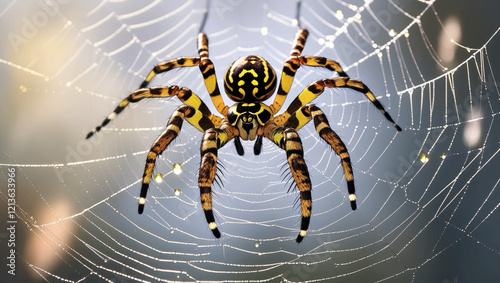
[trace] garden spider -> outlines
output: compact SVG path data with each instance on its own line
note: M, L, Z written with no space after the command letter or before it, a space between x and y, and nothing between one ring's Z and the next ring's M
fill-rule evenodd
M300 243L306 234L309 225L311 213L311 182L306 164L304 161L302 143L297 131L312 119L321 138L329 144L340 158L347 184L351 209L356 210L356 199L351 161L345 145L336 133L330 128L327 118L320 108L309 103L323 92L325 87L332 88L349 88L364 94L400 132L401 130L366 85L360 81L350 79L337 62L326 58L314 56L301 56L308 34L307 29L299 29L291 55L284 65L276 96L272 104L267 106L263 102L272 96L277 86L276 74L270 64L261 57L253 55L239 58L230 65L224 76L224 89L229 98L237 103L229 107L224 104L217 82L213 63L208 57L208 38L203 32L198 35L198 57L182 57L157 64L149 73L138 90L126 97L102 123L87 135L87 139L104 127L130 103L134 103L146 98L160 98L177 96L184 104L175 110L161 136L155 141L148 154L142 180L138 209L139 214L143 213L148 189L156 159L179 134L185 119L204 134L201 144L201 161L198 179L202 207L210 230L217 239L221 236L214 219L212 208L212 191L211 186L216 174L217 150L233 139L238 154L243 156L244 152L240 139L254 141L254 154L258 155L261 151L263 136L286 151L287 161L294 180L300 192L301 226L296 241ZM166 72L175 68L199 66L206 88L215 107L222 117L212 114L205 103L188 88L176 86L147 88L148 84L157 74ZM324 68L338 73L339 77L318 80L311 84L295 98L285 112L277 115L290 89L296 72L301 65Z

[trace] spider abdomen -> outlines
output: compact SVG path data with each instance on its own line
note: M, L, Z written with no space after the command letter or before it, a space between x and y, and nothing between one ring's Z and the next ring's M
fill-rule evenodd
M269 98L273 94L276 87L276 75L273 69L269 63L261 57L253 55L242 57L233 62L228 68L224 77L224 87L226 92L230 99L237 102L248 102L263 101Z

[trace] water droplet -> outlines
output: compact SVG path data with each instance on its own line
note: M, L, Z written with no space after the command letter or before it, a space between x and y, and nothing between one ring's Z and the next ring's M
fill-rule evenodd
M268 34L268 28L266 27L262 27L261 30L261 34L265 36L266 35Z
M422 153L420 160L422 163L426 163L430 160L429 159L425 153Z
M337 19L342 20L344 17L343 12L341 10L337 10L335 15Z
M163 178L162 174L161 173L157 173L155 177L154 178L156 183L158 183L158 184L162 182Z
M176 162L173 166L173 170L174 174L178 175L182 173L182 168L181 164L177 163Z

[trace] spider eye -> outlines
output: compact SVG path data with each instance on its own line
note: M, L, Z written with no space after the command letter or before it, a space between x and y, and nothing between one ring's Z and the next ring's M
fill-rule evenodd
M242 57L233 62L226 71L224 78L224 87L227 94L233 101L240 102L248 102L263 101L269 98L273 94L276 87L276 76L274 71L270 64L267 61L260 57L251 55L251 56Z

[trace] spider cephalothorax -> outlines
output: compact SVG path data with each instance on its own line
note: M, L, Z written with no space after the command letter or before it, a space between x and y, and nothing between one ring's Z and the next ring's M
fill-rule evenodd
M239 136L244 140L255 140L257 134L257 130L260 126L264 126L272 117L272 113L270 109L267 105L257 102L252 103L237 103L230 107L228 111L227 116L228 121L232 126L237 128L239 132Z
M138 208L139 213L143 213L146 198L156 159L178 135L185 120L204 133L200 149L201 159L198 181L202 206L209 228L218 239L221 235L216 224L212 209L212 184L216 175L217 151L232 139L239 155L245 154L240 139L255 141L254 154L260 154L263 136L286 151L287 161L294 180L300 192L301 226L296 241L301 242L308 229L312 209L311 182L306 164L301 141L297 131L312 120L319 136L328 143L340 158L347 184L348 196L352 209L356 210L356 201L353 175L350 158L346 147L337 134L331 129L326 116L319 107L309 103L323 92L325 87L332 88L349 88L364 94L400 132L400 129L366 85L360 81L350 79L337 62L323 57L301 55L308 33L307 29L301 29L297 34L290 58L285 62L276 95L272 104L268 105L262 103L273 95L277 85L276 75L270 64L261 57L253 55L239 58L229 66L224 77L224 88L228 97L236 103L230 107L224 104L218 86L213 63L208 58L208 40L206 35L202 33L198 36L198 57L183 57L157 64L150 72L138 90L126 97L102 123L87 135L88 138L105 126L130 103L135 103L144 98L159 98L177 96L184 104L175 111L170 119L164 132L155 142L148 153L144 170ZM151 80L158 74L175 68L199 66L210 97L215 107L222 117L212 114L206 104L188 88L175 86L146 88ZM296 71L302 65L314 67L321 67L338 73L339 77L318 80L312 83L297 96L283 113L277 114L285 100L292 85Z

